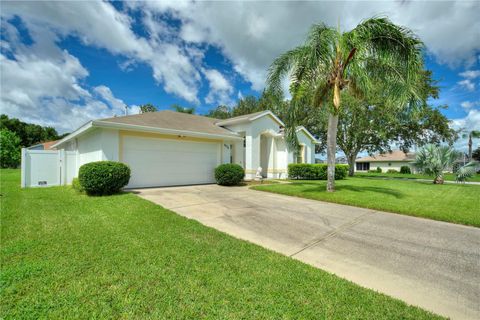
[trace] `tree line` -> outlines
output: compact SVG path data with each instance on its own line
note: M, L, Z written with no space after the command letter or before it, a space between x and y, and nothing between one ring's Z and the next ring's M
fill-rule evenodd
M61 139L69 133L59 135L55 128L47 126L40 126L40 125L23 122L16 118L10 118L3 113L0 117L0 167L5 168L15 168L19 166L20 162L21 148L31 146L43 142Z

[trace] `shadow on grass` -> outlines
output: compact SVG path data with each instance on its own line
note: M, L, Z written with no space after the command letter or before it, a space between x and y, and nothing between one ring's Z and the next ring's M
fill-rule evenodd
M392 196L398 199L404 198L406 196L402 192L388 188L368 186L362 186L360 187L348 185L336 185L336 191L340 191L345 190L356 192L373 192L387 195ZM302 192L308 193L315 192L326 192L324 184L320 185L317 183L301 182L303 183L292 183L295 185L316 186L314 187L302 190Z

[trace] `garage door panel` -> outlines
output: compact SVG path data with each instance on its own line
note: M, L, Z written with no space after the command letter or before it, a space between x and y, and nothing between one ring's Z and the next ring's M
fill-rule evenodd
M219 143L211 142L205 142L183 141L129 136L125 136L123 139L122 161L128 164L132 171L132 176L128 187L143 187L177 185L212 183L214 182L214 168L218 165L220 157L219 154L220 150Z

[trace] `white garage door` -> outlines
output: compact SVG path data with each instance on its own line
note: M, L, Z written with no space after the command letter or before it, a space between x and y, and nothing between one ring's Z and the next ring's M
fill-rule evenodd
M214 183L214 168L220 163L220 143L211 142L199 142L175 140L129 136L123 136L123 142L122 161L130 166L132 174L128 187L143 187L166 186L210 183Z

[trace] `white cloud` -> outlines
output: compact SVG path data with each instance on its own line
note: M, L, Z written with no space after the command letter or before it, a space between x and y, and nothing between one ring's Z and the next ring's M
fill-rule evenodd
M184 3L147 2L136 5L146 11L169 12L183 21L180 36L186 41L196 43L207 43L217 45L232 62L235 70L252 83L252 87L257 90L263 89L267 69L272 60L281 53L301 43L304 39L309 27L314 23L323 22L335 27L340 21L342 30L351 29L363 19L377 15L388 15L393 22L409 27L425 42L428 50L440 62L451 66L472 65L477 59L477 53L480 48L480 20L477 15L480 10L480 2L469 1L429 2L400 1L394 2L362 1L354 2L201 2Z
M153 15L147 15L143 21L150 33L150 39L139 37L132 31L132 20L127 14L117 11L110 3L101 1L89 2L72 1L56 2L45 2L6 2L2 4L2 17L7 18L17 15L22 18L36 44L51 52L55 52L57 35L62 36L73 35L78 37L84 44L104 48L113 54L121 55L133 60L143 62L151 66L155 80L164 86L165 91L181 97L190 102L198 103L197 95L200 79L189 50L187 50L177 43L160 41L161 36L168 35L171 31Z
M475 107L480 106L480 100L476 101L464 101L460 103L461 107L467 111L472 108ZM480 127L480 124L479 125Z
M202 71L206 78L209 82L209 92L204 101L209 104L218 103L216 104L230 105L232 102L231 97L230 97L233 92L233 87L229 82L218 70L214 69L203 69Z
M473 130L480 130L480 110L476 109L471 109L465 117L461 118L453 119L450 126L456 130L462 130L462 132L469 132ZM460 137L455 144L455 148L459 150L466 151L467 149L467 140Z
M465 78L468 79L476 79L474 78L480 77L480 70L468 70L459 74L460 76Z
M99 86L90 91L81 83L88 75L88 71L82 66L78 60L66 51L59 50L48 57L42 57L42 50L35 47L18 47L18 52L8 52L13 58L0 54L0 71L1 77L0 98L0 111L12 117L20 118L24 121L54 127L60 132L71 131L89 120L124 114L124 103L115 97L109 88L105 86Z
M474 92L476 86L474 82L468 79L465 79L457 82L460 86L468 91Z

